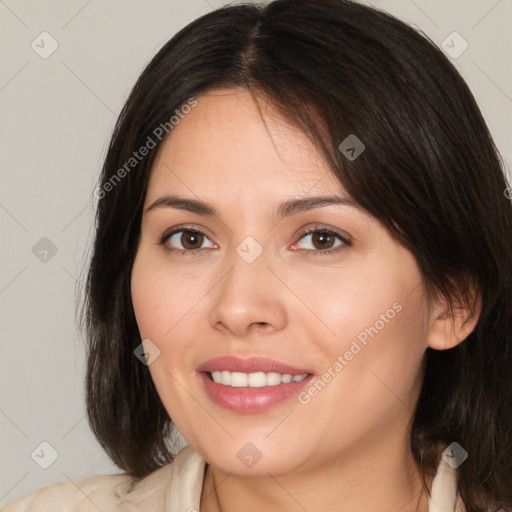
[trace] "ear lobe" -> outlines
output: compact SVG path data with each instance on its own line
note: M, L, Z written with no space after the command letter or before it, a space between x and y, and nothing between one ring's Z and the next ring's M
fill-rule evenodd
M451 305L447 299L437 305L433 310L427 335L427 343L429 347L438 350L446 350L455 347L467 338L476 327L481 311L482 304L480 294L473 294L474 299L471 305Z

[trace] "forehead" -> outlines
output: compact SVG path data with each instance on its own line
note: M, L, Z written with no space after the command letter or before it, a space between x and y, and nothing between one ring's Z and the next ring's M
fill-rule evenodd
M198 104L187 113L173 129L160 149L153 166L148 193L148 197L158 189L172 187L197 193L230 189L233 193L242 192L246 196L249 191L266 195L277 190L294 195L307 193L314 188L315 192L342 192L342 187L330 170L323 157L303 132L282 118L269 103L259 96L257 103L246 89L217 89L196 98Z

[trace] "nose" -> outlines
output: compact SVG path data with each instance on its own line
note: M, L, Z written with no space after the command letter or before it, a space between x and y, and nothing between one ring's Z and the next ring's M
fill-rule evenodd
M267 259L265 251L253 262L248 263L234 251L229 262L229 270L210 293L212 304L209 314L209 321L213 328L222 331L232 337L243 338L255 332L267 333L284 328L287 324L286 299L286 289L269 269L268 264L272 269L272 264Z

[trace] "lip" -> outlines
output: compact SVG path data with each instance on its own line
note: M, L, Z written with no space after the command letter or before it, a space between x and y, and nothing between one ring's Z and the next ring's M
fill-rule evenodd
M254 414L263 412L284 402L297 395L314 377L313 371L306 369L301 369L270 359L259 357L244 359L232 356L226 356L208 360L197 367L198 376L209 398L217 404L229 410L245 414ZM214 382L209 376L209 372L223 370L232 372L253 373L259 371L296 375L309 374L302 381L294 382L259 388L245 388L225 386Z

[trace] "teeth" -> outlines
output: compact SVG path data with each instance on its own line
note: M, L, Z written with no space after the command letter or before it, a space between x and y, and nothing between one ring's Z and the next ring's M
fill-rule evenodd
M275 386L284 383L298 382L306 378L308 374L297 375L293 376L290 374L282 374L274 372L265 373L263 372L257 372L248 374L240 372L218 371L212 371L211 375L214 382L220 384L233 387L247 387L254 388L270 386Z

